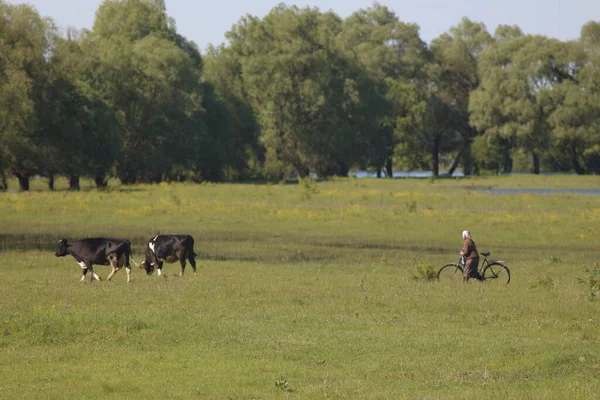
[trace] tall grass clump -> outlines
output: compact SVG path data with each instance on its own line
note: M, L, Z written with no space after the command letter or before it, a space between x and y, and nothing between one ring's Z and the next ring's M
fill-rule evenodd
M311 177L307 177L299 180L301 188L300 198L304 200L309 200L315 195L319 193L319 189L316 180Z
M433 281L437 279L437 273L439 268L436 268L433 264L424 262L414 257L413 261L415 273L414 272L413 278L418 281L422 281L426 282L429 281Z
M600 266L596 262L592 266L584 265L584 271L586 275L584 278L578 278L578 282L587 286L588 292L588 298L591 300L596 300L600 289Z

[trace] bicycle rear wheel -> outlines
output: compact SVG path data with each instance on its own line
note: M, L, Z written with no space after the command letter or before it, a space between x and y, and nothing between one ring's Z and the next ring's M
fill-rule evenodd
M463 269L459 264L453 263L452 264L448 264L444 266L438 271L437 278L440 281L462 281L463 277Z
M494 261L485 267L482 274L484 278L488 281L495 280L502 283L507 284L509 283L511 278L510 271L504 264L500 262Z

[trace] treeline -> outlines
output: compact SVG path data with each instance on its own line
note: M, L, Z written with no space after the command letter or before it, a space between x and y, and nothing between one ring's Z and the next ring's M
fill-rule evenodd
M483 24L466 19L428 44L420 38L418 25L402 22L386 7L376 3L343 19L331 12L280 4L263 18L245 16L225 34L229 42L202 55L195 44L177 33L175 22L167 16L164 0L106 0L98 9L93 30L61 30L30 6L8 4L0 0L0 154L1 188L6 189L7 175L16 175L22 190L27 190L31 176L44 175L52 188L55 175L69 176L71 188L77 189L80 177L92 177L100 188L114 175L125 184L171 180L217 181L262 178L277 180L292 176L346 176L351 168L371 169L391 177L393 168L431 169L436 176L444 159L451 174L460 167L466 175L483 171L509 172L526 164L532 171L574 171L579 174L600 172L600 22L590 22L582 27L580 39L566 42L537 35L524 34L517 26L500 26L491 34Z

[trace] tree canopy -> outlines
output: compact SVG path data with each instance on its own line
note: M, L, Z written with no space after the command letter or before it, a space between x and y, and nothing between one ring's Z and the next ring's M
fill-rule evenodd
M100 188L110 176L118 177L123 184L177 180L212 181L320 176L347 176L352 168L368 169L391 178L395 169L430 169L435 176L461 168L465 175L490 170L507 173L515 169L515 159L535 173L546 171L573 171L579 174L600 172L600 22L591 21L582 26L579 39L567 41L522 32L518 26L501 25L491 34L482 23L465 18L429 43L422 41L417 24L403 22L390 8L376 3L343 19L331 11L280 4L264 17L244 16L225 34L227 42L202 54L194 42L180 35L162 0L105 0L98 9L92 29L79 31L60 27L30 6L0 2L0 189L6 189L7 175L16 175L22 190L27 190L31 176L46 176L51 188L56 175L68 176L73 189L79 188L79 177L92 177Z

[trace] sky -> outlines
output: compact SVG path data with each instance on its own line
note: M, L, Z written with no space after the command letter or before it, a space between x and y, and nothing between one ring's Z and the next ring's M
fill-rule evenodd
M600 20L600 0L383 0L378 2L394 11L401 21L419 24L421 38L429 43L433 39L459 23L462 17L467 17L474 21L483 22L492 34L499 24L518 25L525 33L540 34L564 40L578 39L582 25L591 20ZM165 0L168 15L175 19L178 32L187 38L196 42L203 53L209 44L218 45L226 41L224 34L246 14L263 17L282 0ZM28 3L34 6L42 16L50 17L61 27L92 28L96 11L103 0L6 0L13 4ZM373 4L373 0L285 0L286 4L291 5L316 7L323 11L332 11L344 18L361 9L368 8Z

